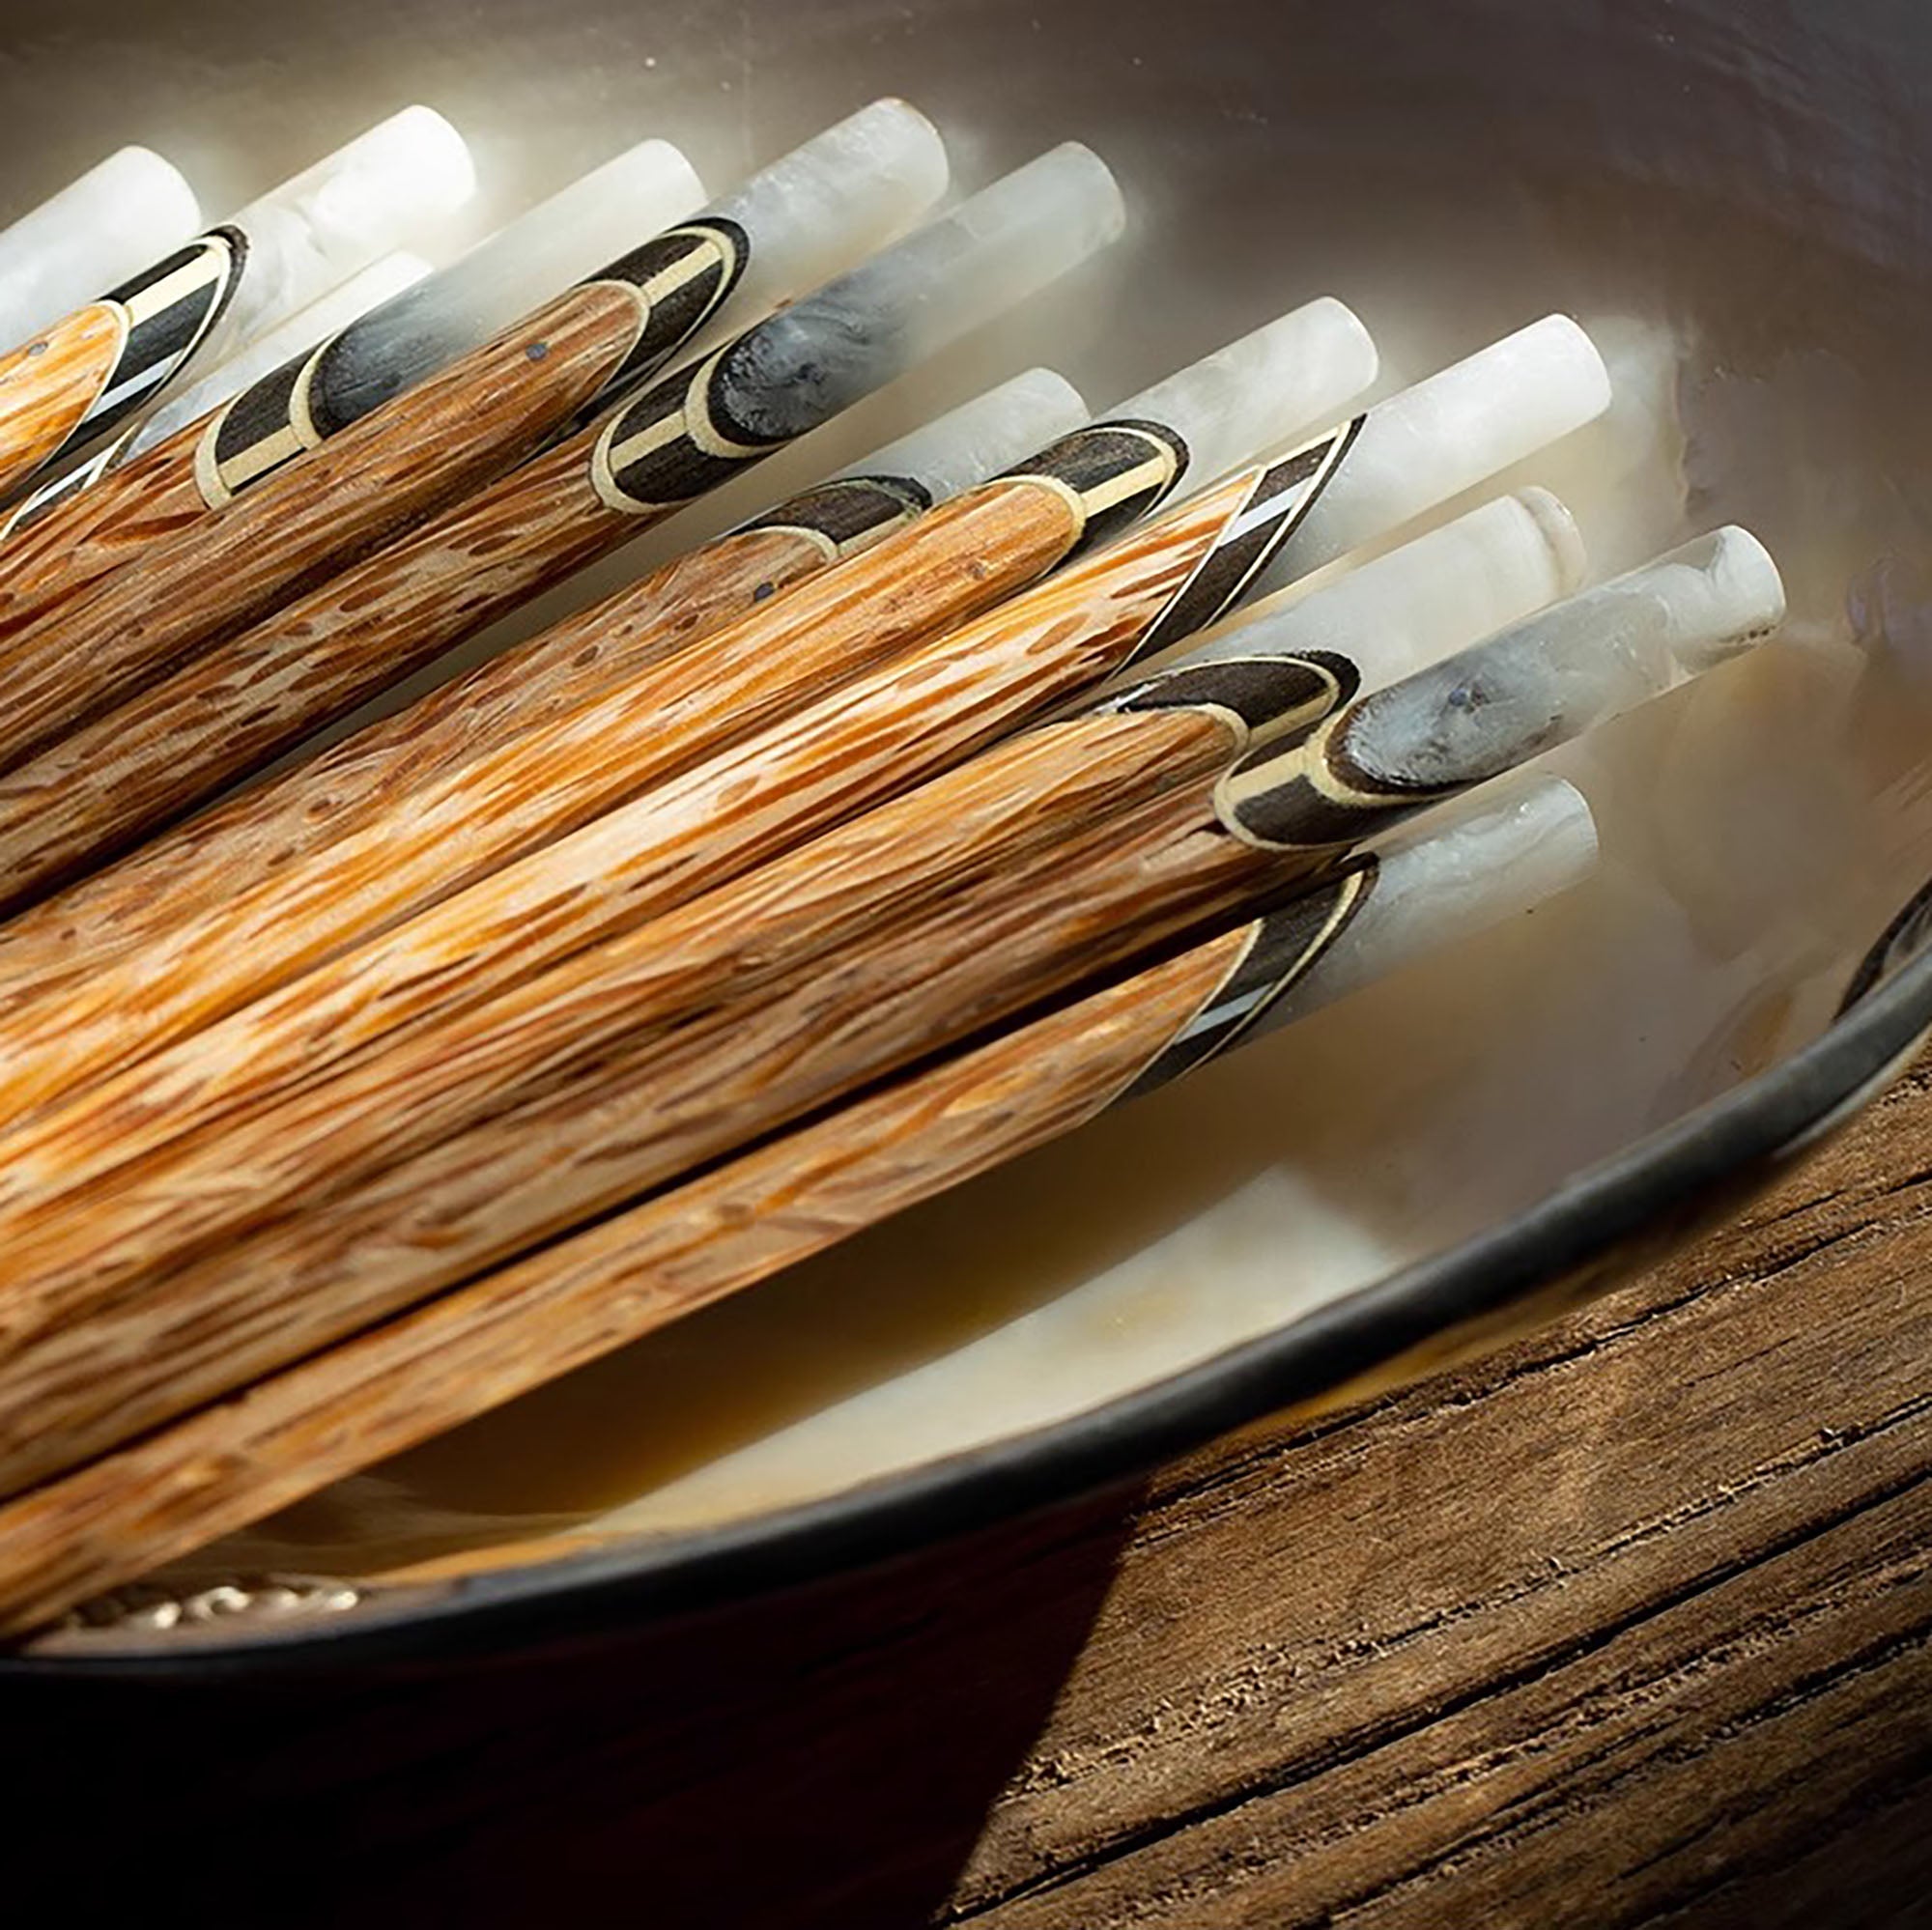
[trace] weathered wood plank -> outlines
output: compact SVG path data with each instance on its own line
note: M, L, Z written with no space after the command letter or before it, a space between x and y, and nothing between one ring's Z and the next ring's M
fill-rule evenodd
M1932 1863L1932 1419L1923 1368L1932 1332L1932 1074L1924 1070L1848 1140L1733 1229L1625 1292L1487 1362L1331 1418L1255 1429L1124 1494L773 1602L505 1664L186 1689L46 1683L0 1688L9 1745L38 1771L14 1816L16 1880L54 1875L79 1905L129 1907L157 1891L213 1908L272 1894L283 1922L339 1922L331 1898L375 1897L413 1923L555 1921L631 1896L658 1921L781 1930L953 1921L990 1930L1151 1925L1663 1925L1684 1930L1901 1930L1923 1922ZM105 1784L123 1789L111 1835L99 1829Z
M1192 1820L1246 1810L1258 1791L1283 1790L1311 1804L1336 1766L1381 1754L1422 1775L1433 1712L1491 1703L1497 1685L1548 1679L1580 1707L1607 1641L1643 1646L1701 1612L1716 1645L1724 1589L1757 1600L1765 1617L1799 1589L1786 1549L1857 1547L1868 1509L1905 1511L1924 1538L1932 1427L1923 1363L1932 1355L1932 1230L1923 1219L1932 1116L1922 1073L1860 1132L1735 1228L1630 1291L1498 1358L1301 1433L1268 1432L1169 1471L1139 1520L1117 1585L1038 1746L991 1819L958 1901L969 1916L1020 1925L1114 1920L1099 1872L1149 1838L1210 1872L1225 1857ZM1298 1801L1286 1797L1266 1861L1294 1868ZM1932 1720L1892 1714L1905 1751L1932 1750ZM1932 1612L1921 1572L1898 1583L1921 1628ZM1913 1653L1887 1667L1923 1696L1923 1660ZM992 1907L1041 1884L1065 1889L1065 1911L1038 1899ZM1125 1886L1145 1897L1162 1885L1140 1863ZM1848 1656L1857 1645L1857 1612L1847 1605L1839 1637ZM1845 1556L1862 1587L1886 1569ZM1776 1663L1755 1656L1744 1677L1775 1679ZM1272 1922L1283 1900L1248 1898ZM1509 1748L1540 1748L1527 1723Z

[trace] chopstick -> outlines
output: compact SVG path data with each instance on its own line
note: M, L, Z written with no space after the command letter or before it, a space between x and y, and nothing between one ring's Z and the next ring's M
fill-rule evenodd
M634 401L243 634L0 778L0 808L11 835L0 864L19 894L109 851L163 815L208 797L448 647L835 416L921 359L1037 291L1108 241L1119 226L1119 193L1106 167L1086 150L1069 146L1015 172L834 283L787 307L714 355L661 380ZM289 475L307 474L364 432L353 432ZM433 382L383 413L384 421L439 386ZM242 513L273 493L273 483L237 507ZM115 601L123 576L91 608Z
M1218 617L1231 599L1319 567L1592 416L1606 393L1601 358L1574 324L1545 323L1420 384L1279 462L1247 470L966 627L920 641L1037 575L1093 533L1081 497L1104 503L1115 526L1173 486L1172 451L1255 414L1225 363L1271 357L1297 334L1292 317L1137 398L1118 423L1088 431L714 639L695 664L681 658L613 693L598 716L570 716L507 747L489 782L531 793L536 783L505 773L616 770L636 798L403 927L394 949L410 979L428 984L415 960L436 951L438 997L485 994L501 972L524 973L623 923L634 923L935 771L999 733ZM80 985L9 1013L0 1030L0 1120L12 1120L263 995L392 912L412 887L394 825L384 822L332 847L314 876L275 877L121 964L107 960ZM357 1010L371 1007L361 985L387 961L352 962L335 975ZM400 995L379 1003L387 1023L403 1024L415 1008ZM597 756L552 757L554 744L599 740ZM71 795L85 782L77 769L53 789ZM417 798L412 821L434 822L428 798ZM434 872L435 844L418 846Z
M1107 1110L1468 934L1529 910L1584 875L1595 854L1588 810L1566 785L1547 781L1470 822L1350 869L1315 892L1169 960L912 1075L618 1217L344 1343L0 1508L0 1633L22 1634L76 1604L762 1280L847 1236L1083 1124Z
M1308 732L1310 688L1332 668L1227 639L1092 711L1044 725L739 881L465 1012L444 1005L415 1036L209 1118L160 1090L107 1093L8 1147L10 1176L45 1175L43 1189L1 1211L15 1339L0 1368L0 1483L16 1489L198 1399L321 1345L848 1095L864 1084L1338 863L1350 847L1756 642L1783 614L1776 568L1749 536L1730 529L1350 704ZM256 1044L240 1026L190 1057L247 1066Z
M357 299L352 283L312 304L192 388L181 393L76 469L33 491L0 529L0 635L18 627L54 600L71 601L83 587L139 553L132 531L103 539L140 504L172 491L192 516L191 484L212 510L492 338L647 236L683 222L704 204L704 189L679 151L662 140L645 141L555 194L432 276L427 264L408 282L389 276L368 299ZM177 446L131 476L120 472L179 436Z
M997 604L1082 547L1156 506L1180 479L1184 450L1293 424L1348 396L1373 373L1373 350L1355 319L1337 302L1298 310L1133 399L1130 415L1100 422L1058 440L995 481L968 491L921 519L917 543L888 538L860 563L766 602L712 639L701 655L647 668L667 620L664 578L656 575L554 629L502 668L479 672L475 685L499 697L532 669L606 655L646 660L646 674L613 677L611 700L633 741L611 741L575 775L573 795L590 781L637 790L864 666ZM201 745L227 763L277 725L276 692L287 683L306 701L322 676L301 621L285 642L245 639L132 719L125 709L0 783L0 824L13 818L19 835L0 841L6 860L39 877L66 852L92 846L101 813L120 820L156 786L193 774ZM225 814L244 837L279 839L288 821L314 827L334 812L346 765L360 763L366 746L356 739L308 772L298 772ZM150 943L162 923L188 928L238 896L242 877L222 868L237 841L216 832L211 900L156 900L140 859L125 891L112 876L75 895L115 900ZM365 605L360 615L381 644L391 630L442 640L468 620L436 583L415 625L402 625L392 604ZM520 767L557 773L550 742L509 728L487 782L500 797ZM33 980L9 934L0 939L9 984L0 1010L36 1033ZM1269 381L1239 431L1227 422L1229 362ZM23 1104L42 1083L25 1032L9 1023L14 1098ZM152 1028L177 1028L173 995L117 1036L121 1057L141 1048ZM76 1009L64 1009L47 1042L64 1066L83 1064ZM101 930L100 919L59 903L36 922L61 935ZM410 755L418 735L402 724L375 733L376 766ZM468 688L429 700L427 719L461 712ZM185 978L174 990L199 1001L207 989ZM458 773L488 764L482 745ZM264 968L280 963L280 947L262 953ZM104 979L82 998L97 1008ZM541 807L537 780L521 787Z
M475 182L466 143L448 123L426 107L412 107L395 115L196 240L182 246L0 358L0 491L10 490L146 406L190 365L213 366L381 255L414 239L468 199Z
M688 650L825 569L858 554L1045 440L1069 433L1087 413L1075 390L1049 371L1035 369L731 531L664 564L622 592L492 659L280 777L243 792L0 927L0 1013L21 1011L30 1000L196 919L208 906L288 871L298 861L398 810L410 795L510 744L523 732L592 700L677 652ZM475 864L468 839L450 858L450 890Z
M172 460L167 483L147 488L101 540L140 548L140 566L114 571L71 606L60 600L0 640L0 768L110 706L197 650L244 630L399 531L509 472L540 508L577 480L576 447L515 467L600 398L635 386L730 303L742 313L795 292L782 270L825 258L858 259L915 215L943 184L930 127L910 109L893 110L915 165L872 175L873 147L843 123L768 169L710 214L652 238L585 282L269 477L215 515L192 466ZM782 243L795 221L812 226L809 247ZM755 238L737 214L768 210L767 224Z

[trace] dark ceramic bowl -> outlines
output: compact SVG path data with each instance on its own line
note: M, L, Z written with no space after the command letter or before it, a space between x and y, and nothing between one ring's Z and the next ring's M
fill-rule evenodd
M226 0L99 7L0 72L7 189L24 204L126 137L156 144L235 200L409 97L430 99L476 135L487 180L534 193L647 131L676 138L718 184L874 93L906 93L935 116L971 179L1071 135L1115 160L1140 216L1126 249L798 460L820 470L1000 368L1050 357L1102 400L1319 291L1353 300L1400 372L1415 375L1548 308L1577 312L1611 349L1627 397L1613 422L1524 472L1571 496L1604 570L1720 519L1750 522L1787 564L1795 617L1787 639L1568 757L1605 827L1604 874L1549 914L1380 987L1259 1054L677 1333L381 1475L369 1491L413 1510L400 1537L336 1497L34 1646L9 1666L58 1672L289 1668L522 1649L849 1568L1087 1492L1239 1425L1450 1358L1613 1283L1803 1157L1882 1089L1932 1028L1932 960L1918 885L1932 865L1932 816L1914 775L1932 717L1932 631L1914 573L1932 501L1932 421L1920 367L1932 260L1932 21L1910 0L1765 11L1727 0L1424 0L1341 10L1288 0L1175 9L1094 0L635 6L628 0L348 0L296 16Z

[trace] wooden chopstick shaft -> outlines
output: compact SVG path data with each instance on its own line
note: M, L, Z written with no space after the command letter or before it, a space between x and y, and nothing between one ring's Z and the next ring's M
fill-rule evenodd
M714 356L662 381L593 427L231 639L14 766L0 781L0 892L15 906L242 778L367 697L814 427L895 368L893 329L882 324L841 383L797 394L815 354L810 341L755 329ZM1145 435L1135 443L1165 493L1181 460L1166 442L1151 461ZM724 434L734 408L763 427ZM1129 490L1126 509L1151 506L1147 488ZM123 582L115 578L98 602L112 602ZM1080 505L1062 504L1078 527Z
M333 577L282 610L41 748L0 777L0 903L26 903L299 743L302 738L610 550L613 525L629 539L640 526L597 505L584 482L580 453L569 446L538 456L469 502Z
M410 821L386 812L403 794L455 785L475 801L462 849L476 853L472 873L497 861L489 810L538 815L542 796L518 777L519 740L546 726L527 758L541 760L571 711L630 681L635 695L611 699L616 734L598 744L594 718L575 727L589 761L577 778L614 801L646 781L665 753L642 703L674 709L683 694L710 687L711 658L646 685L637 680L684 647L746 619L753 631L719 639L718 668L750 662L761 687L780 693L827 656L761 645L779 614L776 594L839 556L816 528L750 529L671 563L405 712L135 859L126 879L108 873L79 885L80 910L50 902L38 925L0 934L6 979L0 1014L35 991L34 930L60 931L62 951L85 943L94 970L113 948L156 940L270 882L262 856L273 854L273 890L282 890L298 857L385 822L400 837ZM609 544L609 525L573 496L570 456L558 452L493 493L493 514L467 513L458 536L421 533L171 679L0 779L0 894L31 894L263 762L314 727L322 711L339 711L521 601L537 580L573 567ZM939 626L1018 586L1065 551L1070 519L1047 512L1033 551L981 516L980 533L1008 540L982 580L953 569L926 623ZM911 519L906 499L868 484L881 522L859 552ZM723 700L711 706L722 734L739 724ZM473 558L450 584L452 551ZM952 553L935 534L933 554L943 573ZM551 753L546 785L573 753ZM937 595L941 576L925 570L917 583ZM531 539L554 524L556 536L536 552ZM901 630L882 620L879 648ZM468 880L444 871L444 892Z
M1276 888L1293 870L1204 829L1198 799L1182 792L844 951L787 989L749 997L669 1033L632 1039L604 1053L560 1055L513 1093L487 1094L495 1067L526 1055L519 1027L483 1030L468 1047L450 1041L449 1111L508 1106L456 1136L389 1167L363 1151L370 1129L399 1145L396 1096L346 1106L344 1143L300 1150L301 1205L268 1220L270 1196L290 1206L271 1135L259 1131L185 1186L157 1182L130 1214L131 1191L102 1197L117 1236L96 1244L67 1222L71 1266L47 1272L38 1258L64 1243L57 1228L10 1281L11 1346L0 1362L0 1485L11 1490L59 1470L198 1402L346 1334L735 1149L882 1075L1246 903L1260 879ZM133 1268L135 1246L155 1265Z
M508 470L556 426L585 408L637 347L644 320L633 291L599 283L570 292L519 327L388 406L216 515L199 520L132 569L110 577L72 609L58 608L0 642L0 764L14 764L54 736L78 725L201 648L243 630L391 534Z
M58 513L0 537L0 643L63 609L77 610L101 582L181 535L212 513L194 479L194 455L200 430L191 424L124 468L113 470Z
M1011 870L1109 815L1187 782L1203 794L1228 762L1236 743L1225 722L1209 714L1174 712L1155 717L1094 718L1050 728L953 773L931 802L921 792L605 943L585 946L498 994L463 1000L447 972L411 973L399 984L442 985L450 992L405 1034L383 1023L357 1050L349 1050L350 1007L302 1015L304 1036L334 1040L328 1053L289 1058L286 1077L239 1083L222 1076L222 1060L242 1070L254 1053L294 1041L286 1028L251 1023L258 1008L181 1049L166 1073L203 1081L199 1104L184 1086L132 1078L20 1137L0 1219L0 1239L14 1258L9 1306L22 1316L38 1256L56 1245L131 1260L148 1201L192 1191L196 1225L237 1210L260 1210L276 1184L270 1145L308 1184L307 1150L326 1138L337 1163L393 1158L512 1098L554 1064L670 1029L721 1005L737 1003L847 946L865 947L906 917L924 915L989 871ZM224 1148L252 1142L245 1197L214 1176L242 1178ZM44 1185L24 1186L27 1141Z
M0 358L0 496L25 482L59 452L79 430L113 374L127 337L124 314L112 303L99 302L78 309L36 340Z
M206 811L0 927L0 1024L37 998L71 989L116 955L157 942L164 931L194 923L208 907L293 868L316 852L397 812L405 799L710 637L863 544L833 550L812 530L778 525L743 529L669 561L634 589L523 642L307 762ZM867 540L891 533L883 522Z
M282 1101L15 1213L2 1235L14 1268L13 1353L0 1366L0 1466L15 1484L107 1444L101 1433L215 1391L208 1377L268 1371L298 1339L317 1346L661 1184L1117 963L1256 894L1336 864L1343 848L1517 762L1640 692L1616 665L1556 715L1507 700L1516 687L1544 691L1550 670L1529 636L1515 632L1323 721L1314 659L1211 656L1151 678L1090 715L1049 725L701 901L325 1079ZM1550 663L1588 652L1574 620L1553 625ZM1463 715L1470 686L1497 702L1493 723L1472 728ZM1597 599L1646 606L1653 584L1642 575ZM1734 621L1752 636L1754 601Z
M233 1402L189 1416L0 1510L0 1634L23 1634L79 1604L600 1357L1085 1121L1103 1110L1207 1004L1245 954L1247 932L1230 935L801 1130L564 1245L551 1249L263 1381Z
M750 728L795 691L837 682L869 653L892 653L1020 587L1063 555L1079 535L1078 516L1058 492L1030 482L992 485L941 507L915 529L758 610L712 639L696 665L676 658L626 683L614 702L636 724L628 754L603 773L586 766L577 778L641 787L693 762L720 741ZM213 898L199 922L177 924L124 957L85 971L77 988L6 1012L0 1026L7 1047L0 1068L0 1118L16 1119L54 1094L99 1078L227 1013L342 942L336 934L375 922L408 889L382 819L332 846L327 873L282 882L279 875L229 906ZM510 762L537 773L518 788L533 811L557 812L562 800L545 787L567 772L534 755L550 742L525 733L509 740ZM469 573L471 597L489 593L478 580L520 567L507 551ZM422 621L435 625L442 574L430 570ZM450 856L424 846L431 879ZM257 951L235 947L243 930L260 936ZM581 923L595 933L594 904L587 899ZM520 915L515 935L527 942L535 933Z
M612 699L637 732L615 766L628 785L644 790L877 659L890 659L1037 578L1094 529L1085 504L1097 497L1117 522L1159 501L1179 472L1172 448L1141 430L1124 433L1103 424L1063 440L1016 474L967 493L876 550L715 638L696 668L678 661L630 684ZM99 1080L259 995L288 970L307 932L291 915L291 885L278 879L142 951L131 982L118 965L88 974L72 993L6 1009L0 1070L0 1121L16 1120L55 1094ZM1238 479L1068 577L1032 610L1023 668L1091 660L1097 675L1199 577L1252 484ZM598 850L534 854L521 910L504 930L511 944L574 944L597 935L599 917L634 922L655 907L640 876L659 847L643 825L611 817L615 854L634 870L620 902L605 876L611 862ZM668 860L664 890L691 890L757 857L727 851L729 837L707 838L694 873L687 819L673 813L680 885ZM380 846L392 828L378 826L329 851L330 875L345 876L373 848L378 891L392 863ZM347 926L352 906L324 877L315 889L331 935ZM564 920L527 914L555 889L578 906ZM467 907L448 916L467 928L459 950L486 967ZM828 809L822 772L799 795ZM1097 625L1106 649L1077 656ZM407 1001L390 998L382 1010L402 1023ZM518 754L543 752L548 740L519 740ZM399 547L420 550L428 531Z
M227 1052L229 1067L259 1071L257 1049L235 1053L232 1034L212 1053L207 1036L164 1071L194 1090L164 1093L151 1081L139 1096L110 1089L89 1111L108 1131L90 1142L62 1115L38 1134L37 1159L67 1179L23 1200L5 1230L10 1248L21 1257L16 1293L71 1325L82 1308L114 1293L139 1268L213 1235L270 1208L273 1203L262 1161L265 1117L258 1099L247 1108L253 1143L239 1158L217 1132L187 1132L189 1163L204 1147L213 1148L213 1167L185 1183L182 1161L159 1160L169 1176L137 1182L128 1142L147 1129L162 1141L181 1136L195 1109L181 1102L198 1096L203 1107L194 1123L220 1120L206 1104ZM379 1033L395 1025L398 1003L423 998L422 1017L435 1017L436 1041L422 1074L427 1083L451 1070L482 1073L445 1102L460 1108L499 1100L508 1088L501 1061L481 1062L464 1054L445 1026L458 1000L457 976L476 946L473 921L458 920L461 948L440 967L427 968L418 951L399 972L387 958L389 992L372 999L365 988L327 1023L318 1024L312 1011L302 1013L298 1031L283 1027L279 1038L298 1086L311 1088L323 1068L319 1062L343 1051L357 1021L374 1015ZM392 1105L397 1083L386 1068L377 1081L384 1098L378 1107L351 1118L338 1090L325 1101L327 1139L342 1159L368 1164L400 1155L412 1142L401 1134L461 1129L468 1113L444 1110L432 1116L419 1100L405 1120ZM1210 711L1181 717L1096 720L1087 728L1136 740L1139 747L1158 743L1167 729L1210 741L1211 752L1197 759L1201 777L1221 769L1233 748L1222 714ZM1198 556L1194 565L1161 581L1153 569L1159 592L1133 610L1116 568L1108 600L1109 619L1120 626L1115 641L1137 639L1150 621L1171 607L1178 589L1193 590L1200 579ZM1035 615L1037 631L1009 642L1024 664L1041 636L1065 635L1069 629L1064 584L1052 586ZM1073 780L1100 782L1100 792L1089 790L1069 806L1073 823L1087 822L1110 773L1105 756L1071 759ZM313 1132L286 1131L292 1169L311 1188L320 1182L309 1161ZM944 853L957 831L958 802L952 800L935 812L926 836ZM750 915L717 917L717 906L699 907L727 932L740 928L769 940L772 921ZM822 784L826 771L842 772L851 760L823 756L819 746L807 767ZM873 894L859 929L875 915L877 867L868 860L857 875ZM1023 781L992 781L1000 800L1029 796ZM1054 815L1022 809L1014 823L1026 827L1055 825ZM529 941L532 922L522 913L505 929L515 940ZM572 865L566 903L582 898L582 868ZM521 1035L542 1048L554 1015ZM76 1240L85 1246L97 1230L103 1235L88 1260L71 1252ZM16 1181L33 1168L15 1149L9 1172ZM72 1183L92 1156L98 1183ZM538 927L538 940L555 946L559 932ZM659 934L645 934L646 955L660 943ZM935 875L946 868L936 853L928 862ZM1073 725L1053 734L1063 746ZM70 1258L53 1260L65 1240ZM1235 856L1245 864L1249 855L1233 846ZM615 1008L631 1010L631 1002L619 1000ZM61 1199L74 1211L63 1216ZM354 1172L338 1163L332 1173ZM34 1283L47 1281L43 1295ZM257 1021L260 1009L242 1018ZM767 946L771 957L785 955Z

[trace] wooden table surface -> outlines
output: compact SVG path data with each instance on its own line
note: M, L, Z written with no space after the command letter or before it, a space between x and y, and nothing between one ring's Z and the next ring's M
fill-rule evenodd
M1932 1066L1747 1222L1564 1325L1482 1365L1319 1423L1265 1428L1081 1509L754 1608L488 1671L192 1689L16 1683L0 1691L0 1733L28 1788L14 1800L7 1886L51 1879L67 1923L233 1918L253 1923L621 1923L751 1930L953 1923L996 1930L1630 1925L1830 1930L1932 1921Z

